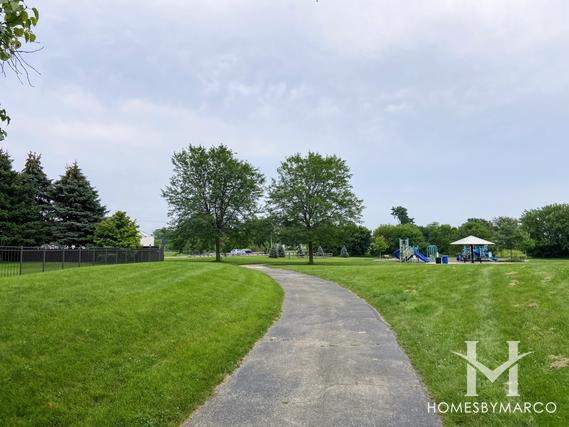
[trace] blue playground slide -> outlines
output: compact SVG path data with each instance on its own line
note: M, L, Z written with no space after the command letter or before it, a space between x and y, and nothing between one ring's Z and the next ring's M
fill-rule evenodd
M415 249L415 251L414 253L417 258L426 263L430 262L430 259L421 253L419 250Z
M417 249L414 250L414 255L420 260L426 263L430 262L430 259L424 255ZM393 252L393 256L397 259L400 259L400 250L398 249Z

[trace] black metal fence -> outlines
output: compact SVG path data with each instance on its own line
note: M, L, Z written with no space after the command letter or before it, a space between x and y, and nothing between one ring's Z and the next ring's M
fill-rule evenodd
M24 274L57 270L69 268L110 264L121 264L164 261L164 253L162 248L123 249L119 248L85 248L62 249L15 247L0 247L0 277L14 276Z

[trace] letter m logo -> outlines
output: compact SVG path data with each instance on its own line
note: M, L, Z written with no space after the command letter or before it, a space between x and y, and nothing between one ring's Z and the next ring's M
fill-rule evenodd
M491 370L477 360L477 345L478 341L464 341L467 345L467 355L455 352L452 352L467 361L467 392L465 396L470 397L478 396L477 391L477 370L493 383L507 370L509 374L508 389L507 397L515 397L519 396L518 385L518 369L517 362L532 352L519 354L518 349L519 341L508 341L509 349L509 357L507 361L493 370Z

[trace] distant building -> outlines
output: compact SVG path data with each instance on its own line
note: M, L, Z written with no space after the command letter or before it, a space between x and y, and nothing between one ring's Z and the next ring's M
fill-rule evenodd
M140 234L140 245L143 247L151 247L155 246L155 239L153 235L150 235L141 231Z

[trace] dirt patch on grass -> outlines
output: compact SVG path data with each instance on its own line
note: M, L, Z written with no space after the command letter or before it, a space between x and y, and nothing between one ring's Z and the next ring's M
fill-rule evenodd
M513 287L518 285L519 283L519 281L515 280L511 280L509 284L508 285L508 286Z
M537 308L538 306L538 304L534 302L535 303L531 303L526 306L529 308Z
M509 271L511 272L507 272L506 275L507 276L509 277L517 275L519 273L516 271Z
M543 280L544 283L547 283L551 281L553 277L552 274L548 273L544 273Z
M550 368L555 369L560 369L565 368L569 366L569 357L567 357L560 355L550 355L549 357L551 361L550 366Z

